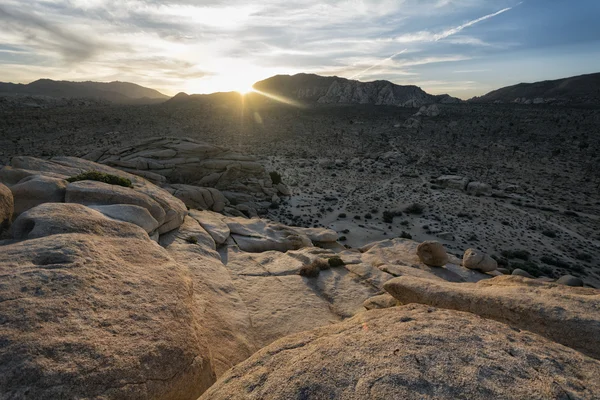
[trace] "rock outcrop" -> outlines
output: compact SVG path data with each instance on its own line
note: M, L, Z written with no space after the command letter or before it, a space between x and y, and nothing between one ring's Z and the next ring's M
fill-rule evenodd
M497 261L488 255L477 250L473 249L467 249L464 254L463 259L463 266L470 269L477 270L484 272L489 272L493 271L497 269Z
M501 276L471 284L457 284L448 282L434 281L405 276L388 281L383 285L386 290L403 304L414 303L426 304L432 306L474 313L488 319L493 319L521 329L525 329L575 349L591 357L600 359L600 320L597 315L600 308L600 294L596 289L576 288L514 276Z
M427 241L420 244L417 248L417 254L420 260L425 264L429 266L436 267L441 267L448 263L449 259L445 249L441 243L433 241Z
M255 353L252 357L231 369L200 398L204 400L233 399L254 399L269 400L326 398L331 399L491 399L594 398L600 389L600 362L532 333L515 330L504 324L484 319L469 313L438 309L419 305L412 305L381 310L368 311L341 323L286 337Z
M251 209L255 215L258 211L264 211L270 206L273 196L290 194L288 188L283 184L273 185L272 179L255 157L239 154L225 148L186 138L163 138L146 139L132 146L121 148L108 148L95 151L85 156L86 159L111 166L143 177L159 185L184 202L188 207L193 208L221 212L229 203L244 210Z

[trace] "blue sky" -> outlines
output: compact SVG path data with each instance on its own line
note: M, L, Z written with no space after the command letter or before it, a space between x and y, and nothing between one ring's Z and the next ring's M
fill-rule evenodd
M328 2L313 0L262 1L240 0L27 0L0 0L0 80L25 83L44 77L69 80L131 81L172 94L182 91L197 93L246 89L254 82L272 75L306 72L365 80L385 79L401 84L415 84L434 94L445 93L464 98L482 94L502 86L600 71L600 0L337 0Z

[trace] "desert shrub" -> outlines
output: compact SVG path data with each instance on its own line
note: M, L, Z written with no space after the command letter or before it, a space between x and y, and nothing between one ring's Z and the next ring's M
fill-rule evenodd
M338 267L345 265L345 264L341 258L337 256L336 256L328 258L328 262L329 266L333 268Z
M278 173L279 172L273 171L269 173L270 176L273 184L276 185L282 182L282 178L280 174Z
M198 238L195 236L189 236L185 239L187 243L193 244L197 244L198 242Z
M88 171L72 177L68 178L67 181L73 183L71 182L83 181L88 180L101 182L113 185L117 185L130 188L133 188L133 184L129 179L97 171Z
M342 219L347 217L347 214L345 213L340 213L338 216L338 218Z
M392 223L394 218L402 215L402 212L398 211L385 211L383 212L383 216L382 218L384 223Z
M508 259L520 259L525 261L529 260L530 256L529 252L525 250L518 249L516 250L505 250L501 252L502 256Z
M547 256L541 256L540 261L548 265L551 265L559 268L570 269L570 265L566 262L562 260L553 257Z
M402 231L400 235L400 238L408 239L412 239L412 235L409 233L405 231Z
M414 203L407 207L403 210L409 214L418 214L416 215L422 214L424 210L424 206L421 205L417 203Z
M364 218L367 219L372 219L372 214L368 213L364 215Z
M339 241L347 241L347 237L345 236L340 236L338 240Z
M590 254L584 253L579 253L577 254L576 254L575 258L582 261L590 262L592 261L592 257Z
M321 270L325 270L330 268L329 263L322 259L317 258L310 263L305 265L301 267L298 273L302 276L309 277L317 277Z
M505 258L496 255L492 255L491 257L496 260L499 267L509 267L509 261Z
M545 230L541 232L543 235L548 237L551 238L556 238L557 236L556 232L555 232L551 230Z

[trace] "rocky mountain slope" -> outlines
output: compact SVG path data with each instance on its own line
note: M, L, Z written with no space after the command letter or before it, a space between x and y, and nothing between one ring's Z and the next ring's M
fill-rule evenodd
M169 97L155 90L131 83L118 81L106 83L100 82L80 82L58 81L47 79L41 79L28 84L17 84L0 82L0 95L12 95L43 96L55 98L76 98L104 100L119 104L148 104L166 101Z
M470 100L471 102L486 103L508 103L512 102L528 104L561 103L600 104L600 73L596 73L554 80L550 80L532 83L523 83L498 89L480 97L476 97Z
M285 75L278 75L256 83L252 88L262 92L312 104L358 104L385 105L405 107L419 107L426 104L438 102L447 103L457 103L461 101L446 95L435 96L428 94L418 87L413 85L405 86L397 85L387 81L362 82L338 77L327 77L311 74L298 74L293 76Z
M573 398L592 399L600 390L597 377L600 372L600 292L572 276L534 279L519 269L506 276L491 257L474 249L466 249L462 260L449 254L440 242L392 238L350 250L338 242L338 233L330 229L289 226L263 218L248 218L233 199L219 214L212 205L180 196L177 179L187 179L185 191L213 196L220 191L249 195L255 200L275 189L278 197L288 197L283 187L267 177L259 162L220 147L188 139L160 138L124 148L108 148L93 155L104 164L76 157L16 157L0 169L0 328L0 398L197 399L252 399L337 398L341 399L418 398Z

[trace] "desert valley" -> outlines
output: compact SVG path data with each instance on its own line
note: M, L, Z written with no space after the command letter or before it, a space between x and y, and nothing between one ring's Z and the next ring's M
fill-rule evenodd
M600 396L600 73L508 87L466 101L447 95L430 95L418 87L302 74L277 76L255 83L253 92L166 96L157 91L132 84L41 80L27 85L0 84L0 399L335 399L434 398L593 399Z

